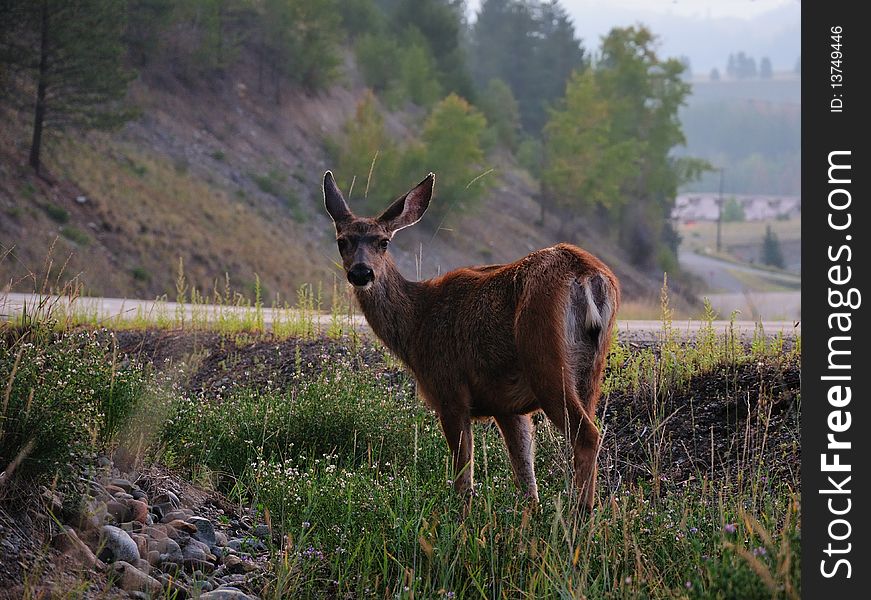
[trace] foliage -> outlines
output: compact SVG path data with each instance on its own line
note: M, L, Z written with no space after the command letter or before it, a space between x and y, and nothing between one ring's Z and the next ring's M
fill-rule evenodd
M311 90L322 89L334 79L340 62L338 51L340 46L339 24L340 20L338 5L334 0L264 0L258 21L259 37L257 48L260 87L263 87L264 69L268 69L274 86L273 90L276 103L281 102L281 79L286 78L293 83Z
M484 116L461 97L451 94L436 105L426 120L419 140L412 141L401 148L387 136L375 96L368 94L359 104L354 118L346 124L342 138L338 143L337 172L341 189L350 190L353 181L353 195L364 197L364 201L355 203L369 214L377 214L385 208L390 199L410 188L430 170L437 174L436 199L430 206L428 224L435 226L451 212L468 210L487 187L486 177L474 182L479 173L483 159L482 138L487 125ZM355 204L349 191L349 201L354 209Z
M396 145L387 134L384 128L383 117L379 109L377 100L372 93L367 93L358 104L354 118L346 123L340 140L335 143L340 148L336 160L336 175L340 188L344 190L352 209L360 213L377 214L386 207L386 202L401 191L402 186L399 176L401 156ZM362 202L353 198L362 198Z
M773 71L771 62L768 57L762 57L759 68L759 77L763 79L771 79L773 76Z
M614 28L603 41L600 60L592 69L574 74L566 87L566 95L560 107L552 111L545 129L543 183L545 205L583 212L592 209L604 213L618 241L636 265L650 269L658 259L659 266L673 263L669 232L665 225L679 185L695 178L709 166L703 161L672 156L673 148L685 143L677 112L690 92L690 85L681 78L684 67L677 59L660 59L655 52L656 38L644 27Z
M743 205L733 196L729 196L723 204L721 217L723 222L742 222L746 219Z
M735 79L751 79L756 78L758 73L755 59L747 55L742 50L736 54L729 54L726 70L728 77Z
M123 366L114 359L111 337L98 332L79 332L53 337L49 330L42 325L24 330L20 337L6 336L0 340L0 378L5 390L0 418L0 463L10 476L48 481L57 476L64 480L74 478L78 473L68 465L84 460L88 454L107 446L129 421L142 394L145 380L142 371L134 365Z
M785 262L779 240L777 235L768 224L763 240L761 252L761 263L781 268L785 268Z
M563 93L571 72L584 67L584 53L567 13L557 1L541 2L534 0L483 0L471 33L470 50L472 69L476 80L482 87L494 79L500 79L508 85L517 101L523 128L527 134L538 136L547 118L546 107L556 101ZM482 89L479 94L486 96Z
M484 156L481 144L487 121L483 115L466 101L452 93L436 105L426 122L421 137L422 145L422 168L438 174L437 200L430 205L430 223L435 224L435 219L443 220L453 211L462 212L472 207L487 187L486 177L475 180L482 172L481 168Z
M29 105L33 107L33 131L29 163L37 172L41 164L41 150L44 131L61 130L69 127L94 128L113 128L132 115L120 105L132 75L122 65L124 50L121 40L125 25L125 4L114 0L43 0L39 2L17 0L9 3L9 10L16 20L15 36L8 39L7 51L1 56L13 70L23 73L28 83L18 91L30 97Z
M479 106L486 117L493 135L495 142L513 152L517 148L520 129L520 116L518 104L509 86L503 81L499 79L491 79L486 89L480 97Z

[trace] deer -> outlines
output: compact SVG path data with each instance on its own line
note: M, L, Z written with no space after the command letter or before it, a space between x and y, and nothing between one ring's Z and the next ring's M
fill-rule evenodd
M593 511L600 433L594 419L620 297L618 279L602 261L579 247L564 242L531 253L516 262L459 268L425 281L411 281L402 276L388 250L395 233L420 221L433 197L435 175L431 173L409 192L397 198L378 217L358 217L352 213L331 172L326 170L323 183L324 205L335 226L337 246L348 282L372 332L413 374L418 395L436 414L451 454L455 489L464 499L467 513L473 493L473 421L494 420L506 446L516 485L534 506L540 501L534 467L534 414L542 412L563 435L572 454L572 479L579 511Z

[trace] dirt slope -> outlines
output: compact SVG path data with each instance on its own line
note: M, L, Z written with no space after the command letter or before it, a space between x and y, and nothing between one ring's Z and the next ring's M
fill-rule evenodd
M130 94L142 115L114 134L71 134L48 143L45 179L34 176L26 164L27 117L6 112L0 118L11 126L0 128L0 244L13 252L0 261L0 281L18 291L31 291L44 283L25 276L32 272L55 281L63 265L64 277L78 275L88 295L150 298L163 294L175 299L179 258L183 259L188 293L192 286L209 295L216 285L223 290L225 272L234 288L251 297L258 277L265 301L293 299L300 284L321 282L328 294L337 273L331 223L322 210L320 183L323 171L332 166L325 145L327 139L339 139L342 125L352 114L364 90L349 55L342 79L326 92L313 95L287 89L277 106L270 95L258 94L254 70L242 66L215 85L184 84L163 73L145 73L133 84ZM575 242L602 256L621 277L626 298L655 298L660 281L629 267L615 247L580 224L568 228L553 217L540 226L535 181L508 161L496 159L495 184L476 213L447 223L436 235L421 227L398 235L395 251L401 269L409 277L427 277L462 265L511 261L530 251L560 241ZM387 127L397 138L409 137L421 116L414 111L386 114ZM52 247L51 269L43 266Z

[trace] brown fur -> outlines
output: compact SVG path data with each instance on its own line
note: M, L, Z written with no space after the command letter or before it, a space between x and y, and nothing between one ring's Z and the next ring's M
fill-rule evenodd
M373 331L414 373L420 395L438 415L453 457L456 490L467 496L472 487L473 447L471 420L493 416L505 440L518 486L536 501L538 492L532 465L534 432L530 414L540 410L565 434L574 452L574 478L583 507L592 508L595 490L596 460L600 438L594 420L604 366L619 301L618 280L603 262L577 246L562 244L539 250L511 264L461 268L434 279L414 283L402 277L384 246L396 231L418 221L428 205L434 181L432 174L377 218L357 218L350 212L328 171L325 180L325 204L335 222L343 263L352 283L364 281L352 271L371 274L372 282L355 286L355 295Z

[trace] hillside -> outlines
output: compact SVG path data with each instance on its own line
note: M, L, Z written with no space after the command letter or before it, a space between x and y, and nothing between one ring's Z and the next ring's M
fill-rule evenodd
M329 139L341 145L340 132L365 90L352 58L346 54L343 72L337 83L318 95L288 89L277 105L270 96L258 93L254 67L242 61L218 83L183 83L167 73L146 71L132 84L129 96L141 115L113 134L75 134L53 139L48 145L43 178L36 177L25 164L26 150L19 141L28 119L6 111L0 135L0 241L7 256L0 263L0 274L5 286L22 292L45 286L29 273L53 282L77 276L86 294L127 297L175 296L179 260L183 260L186 283L209 295L217 284L223 290L225 273L233 287L252 298L257 277L266 303L291 299L305 282L331 291L337 271L331 224L322 207L320 183L324 169L333 167L327 148ZM569 226L553 217L535 226L540 214L534 181L508 159L497 158L493 176L498 179L475 213L446 223L436 235L423 227L405 231L398 237L394 254L407 277L426 277L466 264L511 261L534 249L567 239L600 254L620 275L627 299L655 298L660 280L632 269L617 248L581 222ZM386 126L395 137L406 138L419 123L417 110L385 111ZM409 186L425 173L408 173Z

